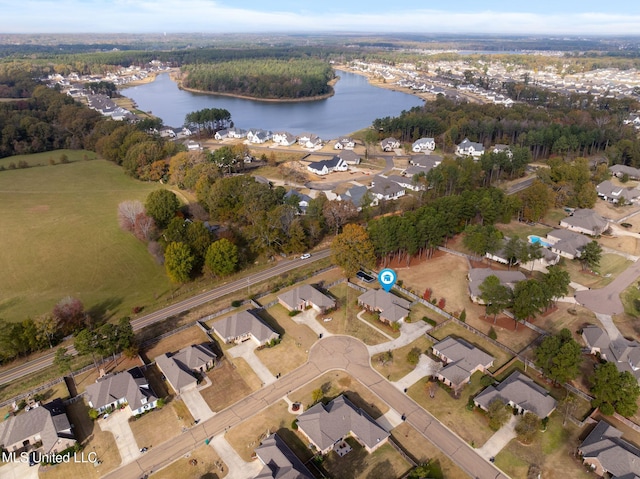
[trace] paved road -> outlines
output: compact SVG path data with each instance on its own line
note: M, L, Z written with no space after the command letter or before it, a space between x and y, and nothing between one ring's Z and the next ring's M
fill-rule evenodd
M281 399L290 392L308 383L325 372L337 369L346 371L377 395L393 409L406 417L406 421L440 449L471 477L479 479L509 479L500 470L484 459L464 441L406 395L398 390L371 367L366 346L357 339L345 336L333 336L319 341L311 348L308 362L275 382L262 388L188 431L164 443L154 447L135 461L119 468L104 476L108 479L136 479L152 470L158 470L203 443L205 439L214 437L250 418Z
M206 303L265 280L282 275L287 272L301 267L310 262L322 259L330 256L330 250L326 249L313 254L308 260L295 259L282 261L273 267L242 279L237 280L197 295L131 321L133 330L137 331L143 328L202 305ZM0 373L0 385L17 380L25 376L41 370L52 365L55 351L52 352ZM67 349L70 354L75 354L75 349L71 347Z
M575 296L577 301L581 304L594 312L609 315L619 314L624 312L624 308L620 298L620 294L640 277L640 261L631 265L609 284L602 288L583 291L578 291Z

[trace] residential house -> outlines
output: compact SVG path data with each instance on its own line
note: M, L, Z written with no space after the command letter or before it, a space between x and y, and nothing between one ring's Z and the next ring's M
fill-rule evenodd
M223 129L219 130L215 133L214 138L217 140L222 140L227 138L229 134L229 130L227 129Z
M424 190L425 186L422 184L415 182L412 177L396 175L390 175L386 177L389 181L397 183L401 187L405 189L409 189L413 191L417 191Z
M438 155L417 155L409 157L409 163L413 165L418 166L425 168L429 170L437 166L442 162L443 158Z
M626 478L631 479L640 477L640 449L622 438L623 432L606 422L601 420L578 447L578 451L584 463L595 473L600 476L609 477L620 479Z
M380 289L370 289L358 297L358 304L368 311L378 313L380 321L390 324L399 322L406 318L409 314L410 302L391 293Z
M335 300L321 292L309 284L304 284L277 296L279 303L289 311L297 310L302 311L309 308L312 308L319 313L323 313L330 309L335 308L336 304Z
M286 132L275 132L272 138L273 142L281 146L289 146L294 145L297 141L296 136L290 133Z
M547 240L550 244L551 251L563 257L570 259L579 258L582 250L586 245L592 241L589 237L569 230L556 229L547 234Z
M530 412L537 415L541 419L548 417L555 409L557 404L556 400L542 387L538 385L530 378L519 371L515 371L497 386L490 385L474 398L474 404L486 411L493 400L497 399L512 407L520 414Z
M157 404L157 399L141 369L136 367L126 371L104 376L95 383L88 386L86 392L89 406L101 413L109 409L116 409L123 406L134 416L155 408Z
M422 153L427 152L434 151L436 146L434 138L421 138L417 140L412 144L412 151L416 153Z
M565 218L560 222L560 226L569 230L593 236L597 236L603 233L608 227L608 221L591 209L576 209L571 216Z
M262 144L271 139L273 135L271 131L264 130L260 129L253 130L249 130L247 133L247 138L250 143L258 144Z
M388 441L389 434L361 409L354 406L345 396L341 395L325 405L321 403L316 404L297 417L298 430L318 449L321 454L327 454L330 450L343 441L346 437L351 436L363 446L367 452L371 453Z
M605 180L596 186L598 196L606 201L616 204L621 201L626 204L634 202L640 197L640 190L632 187L622 187L614 185L610 180Z
M505 237L500 240L499 249L493 252L489 252L485 253L485 257L495 262L507 265L514 259L509 257L508 256L504 249L506 245L510 239L509 237ZM511 263L516 265L517 263Z
M352 165L357 165L360 163L361 159L360 155L351 150L344 150L337 154L338 157L344 160L347 164Z
M472 142L466 137L461 143L457 145L456 154L460 156L470 156L474 158L478 158L485 152L484 146L480 143Z
M544 268L554 265L558 263L560 259L560 255L544 247L540 247L541 258L535 259L519 265L524 269L532 271L537 264Z
M513 157L513 153L510 146L509 145L501 144L496 144L493 148L493 153L504 153L508 156L507 157L511 159Z
M607 333L600 327L593 325L588 325L583 328L582 337L591 354L599 354L602 360L614 363L617 369L621 372L628 371L640 382L640 343L634 340L628 340L621 337L612 342Z
M390 137L381 141L381 147L383 151L388 152L392 151L396 149L400 148L400 141L394 138Z
M349 137L345 137L336 141L334 145L334 149L341 150L353 150L355 147L355 140Z
M257 457L264 466L258 475L253 479L312 479L314 477L303 463L293 452L276 432L264 439L259 447L254 450Z
M437 376L439 380L456 389L469 381L472 374L477 371L485 372L492 366L495 359L491 356L463 339L447 336L445 339L433 345L432 350L433 354L444 362L445 367L438 372Z
M163 126L165 127L160 128L159 133L160 137L163 138L175 138L176 134L173 128L167 126Z
M488 268L471 268L468 274L470 298L474 302L478 304L485 304L481 297L480 285L483 283L486 278L493 275L499 278L500 283L513 289L516 283L526 279L525 275L519 271L507 271L495 270Z
M372 181L372 186L369 191L378 201L383 200L394 200L400 198L406 194L405 188L393 181L391 181L381 176L376 176L374 181Z
M189 140L186 144L188 150L191 151L197 151L202 150L202 146L199 143L192 140Z
M626 173L629 179L636 180L640 180L640 169L635 168L625 165L617 164L610 167L609 166L609 170L611 174L621 179Z
M72 427L66 414L64 403L61 399L56 399L47 404L37 406L16 416L11 415L0 423L0 449L10 452L21 452L41 448L44 454L56 454L74 445L76 441L73 434Z
M317 136L317 135L309 133L303 133L298 136L298 143L302 146L306 148L314 148L322 145L322 139Z
M251 339L260 346L280 337L280 335L274 331L268 326L251 311L249 310L239 312L220 320L214 322L211 326L213 330L224 343L240 343Z
M289 190L284 196L284 200L290 200L291 202L295 202L298 209L298 214L306 214L306 211L312 198L309 196L299 192L295 190Z
M233 127L228 129L228 133L227 135L229 138L238 139L247 137L247 131L243 129Z
M216 354L211 351L206 345L191 345L172 355L165 353L155 358L156 364L176 393L180 394L188 390L194 389L198 383L197 373L204 373L213 367L217 358Z
M311 162L307 167L308 171L318 175L323 176L333 172L340 171L348 171L348 166L346 162L338 156L334 156L334 157L328 160L323 160L315 162Z
M345 193L339 195L339 199L343 201L351 201L356 207L358 211L361 211L366 200L370 206L378 206L378 198L368 193L368 187L361 185L354 185L348 189Z

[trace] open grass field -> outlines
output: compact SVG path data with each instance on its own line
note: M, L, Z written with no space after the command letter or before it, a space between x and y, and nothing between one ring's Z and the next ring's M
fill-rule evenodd
M579 459L574 455L576 448L580 443L579 438L582 431L569 421L563 428L562 420L556 411L550 417L546 432L538 432L532 444L524 446L517 439L513 439L496 457L495 464L514 479L526 479L533 476L528 475L530 467L537 467L541 473L541 477L563 477L575 479L587 479L593 477L585 468Z
M572 281L576 282L590 288L601 288L612 282L618 275L630 266L632 262L617 254L603 254L598 269L597 267L598 274L597 275L588 271L583 271L580 261L565 261L565 269L569 272Z
M393 356L393 360L384 364L380 361L384 353L374 355L371 359L371 364L376 370L390 381L397 381L408 374L415 369L415 365L410 364L407 360L407 354L415 347L419 348L423 354L434 344L423 335L410 344L392 351Z
M213 447L203 445L197 448L190 453L188 457L182 457L165 468L151 475L150 478L155 479L190 479L194 478L221 479L225 477L228 473L228 468L215 451Z
M333 449L325 458L322 467L329 472L330 477L346 477L355 479L390 478L403 477L409 470L411 466L391 444L384 444L370 454L352 437L348 437L346 441L353 450L341 458Z
M294 322L292 318L288 315L288 311L282 305L278 304L266 310L259 311L260 317L264 318L268 316L271 318L270 325L274 320L284 332L281 342L274 347L261 349L256 351L256 355L269 370L275 375L279 373L286 374L306 362L308 358L308 351L318 338L316 334L308 326Z
M98 157L96 153L88 150L77 150L63 149L49 152L45 152L26 155L17 155L0 159L0 167L9 168L12 163L16 165L20 162L25 162L29 167L42 166L56 166L61 164L61 160L65 155L68 162L75 162L83 160L94 160ZM50 164L53 162L55 165Z
M124 200L144 200L150 191L158 189L157 185L139 182L127 177L119 167L102 160L95 160L48 167L0 171L0 214L3 218L2 234L0 238L0 264L4 265L0 285L3 297L0 303L0 316L13 322L50 311L56 302L68 295L78 297L89 311L105 317L129 314L133 306L149 304L169 291L171 286L163 268L155 263L144 244L119 229L117 222L117 205Z
M482 373L476 372L471 377L470 384L465 385L459 394L458 398L454 399L449 392L444 389L438 384L435 389L435 395L432 399L429 394L431 383L428 378L419 381L408 389L408 395L445 425L474 447L481 447L491 436L493 432L488 425L488 420L485 414L477 409L470 411L466 407L470 396L474 396L483 388L480 383Z

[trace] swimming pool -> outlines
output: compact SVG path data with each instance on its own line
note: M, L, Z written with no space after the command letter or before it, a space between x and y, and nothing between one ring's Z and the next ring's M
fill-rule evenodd
M529 242L533 244L538 243L542 246L548 248L552 246L551 243L549 243L542 238L538 236L534 235L529 235L528 238Z

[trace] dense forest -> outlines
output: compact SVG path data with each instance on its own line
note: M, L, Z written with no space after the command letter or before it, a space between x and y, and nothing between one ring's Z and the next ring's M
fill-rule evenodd
M520 104L507 108L500 105L482 105L467 103L457 103L440 97L436 100L403 112L400 116L377 119L373 122L374 130L379 131L379 137L394 136L405 142L410 142L425 136L435 138L439 146L444 145L445 151L450 152L466 137L473 141L484 143L487 147L499 142L530 149L534 159L544 158L552 154L567 154L577 156L585 156L607 152L613 163L621 163L640 167L640 151L632 127L623 126L622 122L634 108L634 102L610 100L606 108L581 110L571 109L546 109Z
M288 60L266 59L253 59L231 61L219 63L190 65L183 67L186 77L183 81L183 87L220 93L235 94L267 99L287 99L306 98L330 94L333 88L327 83L334 78L332 67L326 62L316 59L292 59Z

